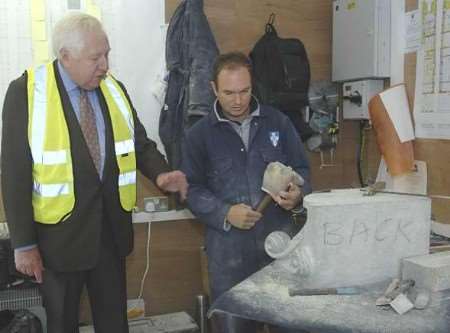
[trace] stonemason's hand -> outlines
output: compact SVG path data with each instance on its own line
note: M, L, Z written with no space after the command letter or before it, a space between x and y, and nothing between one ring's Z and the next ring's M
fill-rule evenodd
M290 183L288 187L287 191L281 191L277 194L279 195L272 196L272 197L277 204L286 210L291 210L297 206L301 201L302 197L302 193L300 187L292 183Z
M255 224L262 216L262 214L254 210L250 207L244 204L238 204L231 206L228 212L226 217L228 222L235 227L241 229L251 229Z
M167 172L159 174L156 180L156 185L162 190L168 192L178 192L180 195L181 201L185 201L187 193L188 185L185 174L178 170L174 170L176 171Z
M38 247L30 249L21 251L15 250L15 257L16 269L20 272L26 275L30 276L34 276L38 283L42 283L42 271L44 270L42 261L40 253Z

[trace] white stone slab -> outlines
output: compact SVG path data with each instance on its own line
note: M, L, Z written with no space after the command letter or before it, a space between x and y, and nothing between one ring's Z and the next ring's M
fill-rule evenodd
M402 258L426 254L429 252L429 243L431 204L430 198L378 193L373 196L366 196L358 189L348 189L344 190L336 190L326 193L314 193L305 197L304 204L308 211L308 219L302 231L284 246L284 251L279 251L275 265L279 265L290 274L296 274L304 287L339 287L370 283L400 276L400 263Z
M438 252L438 253L403 259L402 275L403 279L414 279L417 287L424 288L433 291L441 291L450 288L450 252Z
M190 316L185 312L175 312L177 313L172 313L160 315L134 320L129 320L129 329L130 333L191 333L198 332L198 326ZM94 329L92 325L91 326L80 327L80 333L94 333Z
M399 314L401 315L405 313L414 308L414 307L413 303L409 300L407 296L403 294L399 294L390 304L393 309Z

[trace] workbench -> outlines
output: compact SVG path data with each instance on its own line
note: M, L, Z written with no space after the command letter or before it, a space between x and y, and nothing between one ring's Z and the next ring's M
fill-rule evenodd
M218 298L212 305L209 312L209 317L218 312L293 329L301 329L318 333L345 332L378 333L450 333L450 290L433 293L428 307L423 310L414 309L402 315L397 314L391 307L376 307L375 301L387 287L389 280L364 286L362 294L354 295L289 296L288 287L298 287L300 282L290 280L275 270L273 263L248 278Z

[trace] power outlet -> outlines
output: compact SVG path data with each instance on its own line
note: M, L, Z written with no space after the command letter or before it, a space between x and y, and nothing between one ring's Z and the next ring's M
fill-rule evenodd
M162 196L156 196L154 197L148 197L144 198L144 211L149 212L161 212L168 211L169 209L169 202L168 197Z
M140 299L133 299L127 300L127 315L128 319L132 319L143 318L145 315L145 304L144 299L138 298Z

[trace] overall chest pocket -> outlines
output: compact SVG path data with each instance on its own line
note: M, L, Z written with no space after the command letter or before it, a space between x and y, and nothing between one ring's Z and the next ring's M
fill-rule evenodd
M233 182L232 161L232 157L219 157L211 160L211 166L209 171L207 175L208 182L213 191L217 193L218 192L226 191L226 190Z

